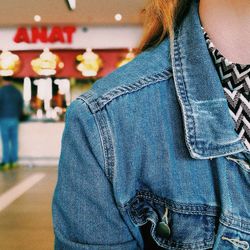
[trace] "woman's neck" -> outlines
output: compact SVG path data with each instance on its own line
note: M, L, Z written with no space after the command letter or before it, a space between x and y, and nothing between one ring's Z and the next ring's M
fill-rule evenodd
M245 64L250 64L250 0L200 0L199 11L201 21L202 25L208 34L215 46L221 53L225 57L229 60L236 63Z

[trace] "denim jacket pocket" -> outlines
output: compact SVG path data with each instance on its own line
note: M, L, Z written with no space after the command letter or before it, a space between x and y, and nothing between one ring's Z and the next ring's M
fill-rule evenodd
M140 192L130 203L129 210L130 217L133 223L137 226L142 226L149 222L151 225L150 233L155 242L161 247L165 249L193 249L197 250L206 249L212 249L215 239L218 218L216 214L215 208L201 205L187 204L180 204L154 196L153 194Z

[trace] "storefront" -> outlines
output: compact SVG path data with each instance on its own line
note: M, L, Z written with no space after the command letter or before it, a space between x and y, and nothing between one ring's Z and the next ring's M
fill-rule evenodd
M133 50L137 45L141 32L140 26L106 27L97 27L52 26L54 27L29 27L7 28L0 30L1 41L0 48L3 52L0 56L0 75L12 75L14 84L18 87L23 94L25 102L24 114L22 118L23 121L20 126L20 159L29 163L46 160L53 161L58 159L60 150L60 142L62 133L64 126L64 116L68 105L79 95L90 88L96 80L108 74L123 64L133 59L134 55Z

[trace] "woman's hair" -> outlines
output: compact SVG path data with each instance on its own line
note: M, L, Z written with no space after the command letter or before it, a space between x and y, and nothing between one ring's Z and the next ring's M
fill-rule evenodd
M183 19L187 11L190 4L190 0L149 0L149 3L143 11L144 17L144 32L143 36L139 45L138 52L144 51L146 49L159 44L166 36L172 36L173 34L174 27L178 26Z

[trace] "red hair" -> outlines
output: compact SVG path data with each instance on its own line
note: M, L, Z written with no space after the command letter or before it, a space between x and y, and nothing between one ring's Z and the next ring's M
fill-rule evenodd
M149 3L143 11L145 20L144 21L144 33L138 48L139 52L143 51L148 48L154 46L158 44L167 36L172 36L175 24L177 24L183 17L189 5L190 0L149 0Z

